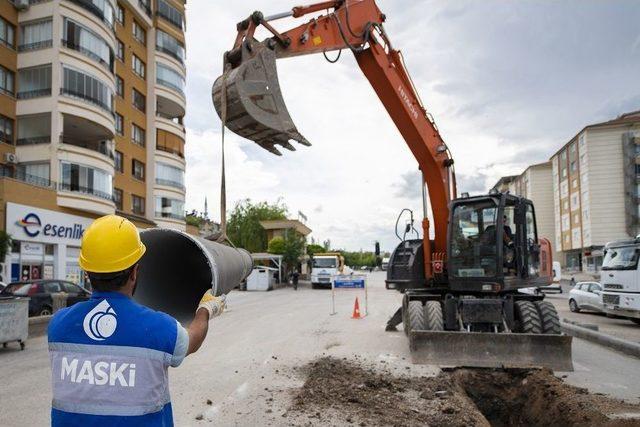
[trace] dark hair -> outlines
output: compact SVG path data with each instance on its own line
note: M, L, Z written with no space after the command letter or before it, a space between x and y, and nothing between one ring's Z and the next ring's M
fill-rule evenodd
M127 282L137 264L123 271L110 273L97 273L87 272L91 285L92 289L103 292L117 291L126 285Z

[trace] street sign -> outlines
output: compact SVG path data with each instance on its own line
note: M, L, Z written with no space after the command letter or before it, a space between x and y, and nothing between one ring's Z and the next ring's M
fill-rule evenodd
M364 316L368 315L368 294L366 276L364 275L355 275L337 275L333 276L331 282L332 286L331 299L332 297L331 308L331 315L337 314L335 307L335 301L336 291L341 290L364 290Z

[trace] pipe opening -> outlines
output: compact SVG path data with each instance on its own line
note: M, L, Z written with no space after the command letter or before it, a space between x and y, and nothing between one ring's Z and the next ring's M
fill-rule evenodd
M182 233L169 230L151 229L141 232L141 239L146 246L147 250L140 262L138 284L134 298L137 302L153 309L167 313L171 315L181 322L190 322L194 315L199 301L203 294L212 287L212 270L207 255L193 239Z

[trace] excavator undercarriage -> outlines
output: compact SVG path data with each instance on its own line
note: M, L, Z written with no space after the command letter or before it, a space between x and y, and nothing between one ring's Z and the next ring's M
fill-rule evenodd
M533 206L529 200L505 194L457 198L453 159L432 118L420 100L399 52L392 47L382 25L386 19L373 0L335 0L297 8L269 19L257 12L238 24L238 35L232 49L225 53L223 74L214 83L212 93L215 109L227 128L277 155L281 155L279 148L295 150L290 141L311 145L294 125L281 93L276 66L278 58L347 49L351 51L417 160L424 179L423 195L431 201L433 225L425 209L421 239L403 240L391 256L386 287L404 292L403 305L388 323L389 330L402 322L409 340L414 362L452 366L509 367L544 366L559 370L572 370L571 337L561 335L556 309L541 296L523 294L519 290L548 284L551 276L551 254L549 241L538 237ZM298 17L325 10L326 14L313 17L310 21L281 34L271 26L271 21L285 17ZM255 31L261 25L274 35L262 41L254 39Z

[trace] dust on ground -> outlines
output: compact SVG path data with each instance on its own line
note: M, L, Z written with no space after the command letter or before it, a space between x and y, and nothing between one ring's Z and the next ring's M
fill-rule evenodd
M300 425L411 426L517 426L522 425L551 426L640 426L640 405L632 405L565 384L546 369L461 369L446 371L435 377L402 375L358 361L324 357L310 363L300 370L307 377L302 387L293 391L291 404L286 413L287 424Z

